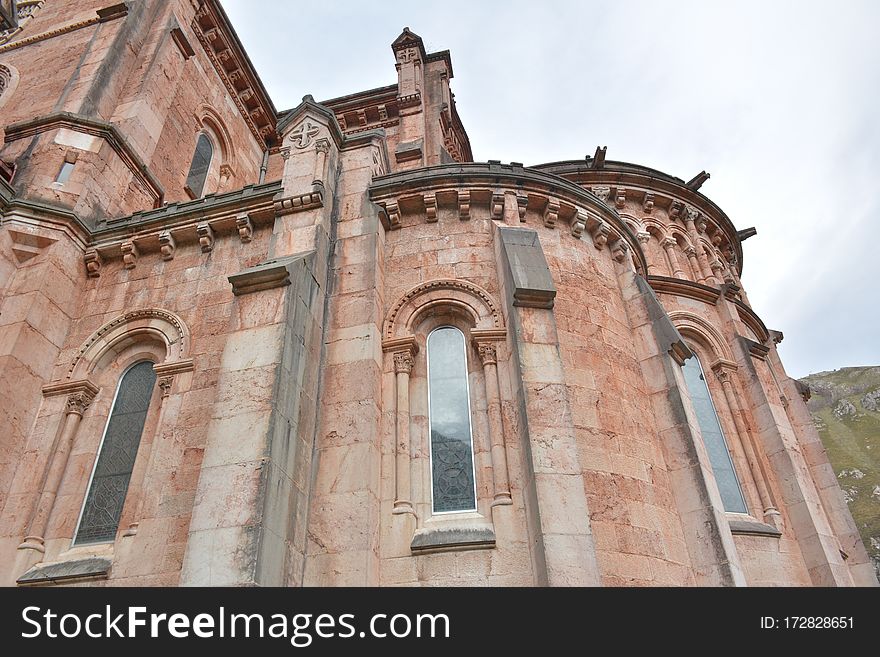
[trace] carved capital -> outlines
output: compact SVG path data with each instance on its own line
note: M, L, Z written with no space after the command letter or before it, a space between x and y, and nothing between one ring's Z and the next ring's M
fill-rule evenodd
M610 197L611 189L609 186L595 186L591 188L592 193L596 196L602 201L607 203Z
M409 374L414 366L414 357L411 350L404 351L400 351L393 354L395 374L404 373Z
M329 153L330 149L330 144L329 140L323 138L316 141L315 150L325 154Z
M481 361L484 366L497 363L497 350L495 344L488 342L479 342L476 346Z
M253 224L250 218L245 212L236 216L236 225L240 238L243 243L247 243L251 241L253 236Z
M686 223L692 223L696 226L697 221L701 218L701 214L698 210L691 206L687 206L685 209L685 216L684 216Z
M644 231L639 231L636 235L638 241L642 244L646 244L650 240L651 236L650 232Z
M173 260L176 249L176 242L170 231L162 231L159 235L160 252L163 260L168 261Z
M677 246L677 241L671 237L667 237L662 240L661 245L663 248L668 249L673 248Z
M697 253L696 249L692 246L688 245L685 249L685 253L688 258L696 257Z
M171 389L173 385L173 376L169 375L158 378L157 386L161 389L161 394L162 398L167 398L170 394Z
M92 391L84 389L79 390L79 391L72 393L67 397L66 404L66 414L76 414L82 416L88 408L94 399L95 395Z
M719 360L712 365L711 368L721 383L726 385L732 383L732 377L738 369L736 363L724 360Z

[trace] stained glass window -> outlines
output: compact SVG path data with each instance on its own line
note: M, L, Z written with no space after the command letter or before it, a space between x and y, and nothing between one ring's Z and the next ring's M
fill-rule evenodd
M465 338L461 331L452 327L443 327L432 331L427 340L429 392L429 418L431 442L432 488L433 509L435 513L476 510L475 482Z
M685 361L683 372L689 393L698 421L710 462L721 496L725 512L747 513L745 501L720 423L705 378L699 359L695 355Z
M156 380L153 363L145 361L137 364L127 370L121 379L102 443L83 509L74 544L82 544L114 541Z
M199 134L195 151L187 179L186 187L194 198L199 198L202 196L213 155L213 146L210 139L204 134Z

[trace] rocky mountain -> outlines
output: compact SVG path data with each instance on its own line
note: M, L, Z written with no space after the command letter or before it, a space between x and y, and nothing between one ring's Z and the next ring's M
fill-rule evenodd
M867 549L880 577L880 366L847 368L809 375L800 381L810 386L812 395L808 404L849 507L858 526Z

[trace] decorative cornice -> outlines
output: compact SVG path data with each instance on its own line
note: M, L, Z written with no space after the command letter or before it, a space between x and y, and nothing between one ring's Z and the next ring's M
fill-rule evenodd
M266 147L273 145L277 139L276 128L277 111L229 21L227 15L217 0L202 0L191 26L210 61L258 143Z
M668 294L697 300L711 305L715 304L720 296L720 292L717 288L713 288L702 284L682 279L660 276L656 276L650 275L647 279L652 288L659 294Z
M601 168L593 168L592 158L588 157L585 161L563 161L536 165L532 168L543 172L556 174L578 184L593 187L598 186L619 189L623 188L628 191L638 189L655 194L653 209L655 213L660 200L658 193L668 195L673 203L677 201L695 206L724 234L735 249L738 271L742 273L742 247L735 228L728 216L710 199L694 189L688 187L685 181L651 168L619 161L605 160Z
M94 17L65 25L58 28L34 35L0 46L0 54L49 39L102 23L121 18L127 15L128 9L125 3L121 3L97 11Z
M374 178L370 188L370 198L380 206L395 203L401 197L448 191L485 191L486 201L490 203L493 195L497 190L506 188L517 192L519 209L528 208L528 195L542 197L548 201L551 197L565 203L568 222L577 221L577 207L585 208L595 214L596 226L606 223L627 241L643 271L647 271L647 263L637 238L615 210L604 203L592 192L564 178L515 163L507 165L492 161L487 163L446 164L395 173ZM394 222L386 221L386 230L395 227ZM383 219L390 220L390 215Z
M164 197L164 190L158 179L149 169L116 126L111 123L67 112L56 112L41 117L12 124L5 128L5 142L10 143L17 140L37 135L52 130L64 128L77 132L94 136L105 140L117 154L154 200L154 207L161 207Z

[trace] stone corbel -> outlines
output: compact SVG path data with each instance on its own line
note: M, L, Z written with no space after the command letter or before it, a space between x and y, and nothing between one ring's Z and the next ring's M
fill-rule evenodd
M96 249L87 249L84 254L84 261L88 278L96 278L100 277L100 272L103 262L102 258Z
M618 209L624 209L626 202L626 196L627 190L621 186L616 189L615 204Z
M203 253L208 253L213 250L215 239L213 228L207 223L201 223L196 226L196 228L200 246Z
M585 210L577 209L576 210L571 222L571 232L574 237L580 239L587 225L588 215Z
M379 202L380 210L380 219L387 230L395 230L401 228L401 220L400 211L397 202L392 200Z
M437 214L437 202L436 193L432 192L428 192L422 196L426 214L426 221L429 223L434 223L438 221Z
M131 241L125 241L120 246L122 254L122 259L124 264L124 268L130 270L136 267L139 254L139 251L135 243Z
M654 208L655 196L652 192L646 192L643 203L643 211L647 214L651 214Z
M677 220L681 217L681 213L684 207L682 203L676 200L672 200L668 213L669 219L673 221Z
M163 260L168 261L173 260L176 249L176 241L171 232L166 230L161 232L158 237L160 246L160 253Z
M466 190L458 192L458 198L459 220L470 220L471 192Z
M240 239L242 243L248 243L252 241L254 229L252 221L247 213L241 213L236 216L236 226Z
M592 214L588 214L586 228L591 235L594 243L595 248L601 250L607 245L610 232L610 227L604 220Z
M629 245L618 233L613 232L610 239L612 256L615 261L619 263L623 263L629 252Z
M559 200L555 198L549 198L543 214L543 222L546 228L554 228L558 219L561 205Z
M503 220L504 216L504 211L505 197L503 191L497 190L492 193L491 204L491 218L494 220Z

